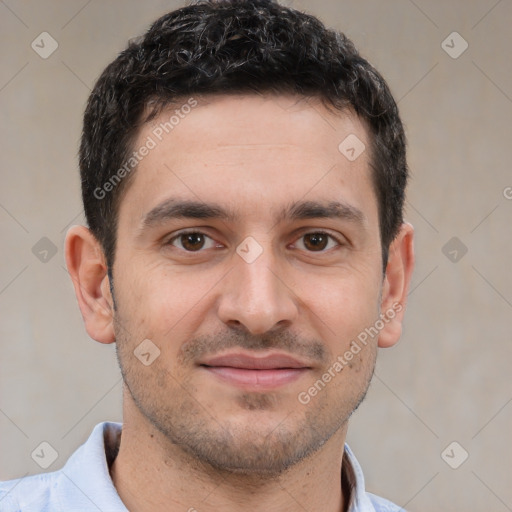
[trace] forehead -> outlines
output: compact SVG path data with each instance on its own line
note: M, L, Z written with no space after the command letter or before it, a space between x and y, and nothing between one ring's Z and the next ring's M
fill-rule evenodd
M136 151L144 146L151 147L140 160L119 212L131 209L140 218L147 211L170 196L209 202L212 198L217 203L228 203L232 211L246 210L246 214L261 215L263 203L266 212L282 210L282 204L300 200L341 200L361 209L370 198L375 202L370 175L369 135L362 121L351 111L331 112L319 100L287 95L249 95L224 95L188 98L161 113L141 128L135 144ZM369 215L376 213L376 205L367 204L364 208L373 210Z

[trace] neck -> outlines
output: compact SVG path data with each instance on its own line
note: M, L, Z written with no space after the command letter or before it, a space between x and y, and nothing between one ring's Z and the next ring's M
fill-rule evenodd
M111 467L111 476L118 493L126 506L131 512L164 511L237 512L241 509L257 512L291 512L299 509L338 512L345 511L348 498L343 491L347 492L347 486L341 486L342 476L343 448L346 434L346 426L334 434L319 451L279 475L241 474L220 470L204 463L170 442L163 434L142 418L139 411L125 410L125 418L118 454Z

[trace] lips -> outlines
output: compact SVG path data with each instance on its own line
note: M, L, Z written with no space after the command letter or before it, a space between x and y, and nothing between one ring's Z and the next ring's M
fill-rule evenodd
M216 367L230 367L243 369L262 370L278 369L301 368L309 368L307 364L286 354L270 354L258 357L240 353L219 356L208 359L202 364L207 366Z
M287 354L274 353L256 357L252 355L241 353L233 353L207 359L200 364L202 368L222 381L245 388L268 389L279 387L292 382L312 368L308 364Z

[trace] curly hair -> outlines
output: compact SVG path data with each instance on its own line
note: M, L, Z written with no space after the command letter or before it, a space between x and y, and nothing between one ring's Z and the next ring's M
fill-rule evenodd
M166 14L153 23L145 35L131 42L103 72L94 87L86 106L79 156L84 211L89 228L102 246L109 270L114 262L119 204L134 173L125 172L126 177L107 190L102 187L113 179L128 159L140 128L164 109L194 94L283 93L319 98L326 107L339 111L351 109L364 121L369 130L372 180L378 201L379 222L384 270L387 263L389 245L396 236L403 220L403 206L408 172L406 160L406 141L397 106L384 79L358 52L351 41L342 33L327 29L316 17L281 5L272 0L202 0Z

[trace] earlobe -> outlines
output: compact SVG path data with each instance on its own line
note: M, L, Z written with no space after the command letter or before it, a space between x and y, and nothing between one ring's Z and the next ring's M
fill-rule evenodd
M402 333L402 326L411 277L414 265L414 252L413 241L414 229L412 225L404 222L397 236L390 246L389 255L383 287L381 305L381 314L385 316L385 325L379 334L378 346L382 348L390 347L397 343Z
M115 341L113 326L113 308L105 260L101 246L90 230L83 226L73 226L67 233L65 245L66 264L74 286L75 292L87 332L95 340L102 343L111 343Z

